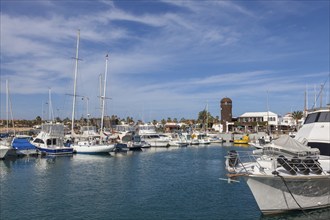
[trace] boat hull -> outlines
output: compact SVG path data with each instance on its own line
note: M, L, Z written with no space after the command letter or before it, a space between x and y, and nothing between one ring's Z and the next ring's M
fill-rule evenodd
M114 145L78 145L74 144L70 146L73 147L75 153L82 154L107 154L114 149Z
M13 156L25 156L36 155L37 153L37 148L33 145L30 142L29 136L28 136L20 138L20 137L15 137L12 143L13 152L12 153Z
M5 146L0 146L0 159L1 159L5 158L6 155L10 148L9 148Z
M58 155L73 154L73 148L69 147L60 147L48 148L40 147L36 147L40 153L42 153L50 155Z
M267 214L271 214L289 211L292 210L311 209L315 209L327 207L330 207L330 175L320 175L295 177L289 176L284 177L274 176L251 175L245 177L248 185L262 213Z
M233 143L236 144L247 144L245 145L249 144L249 141L238 140L234 140Z
M150 144L151 147L168 147L170 146L169 141L165 141L153 140L146 140L147 143Z

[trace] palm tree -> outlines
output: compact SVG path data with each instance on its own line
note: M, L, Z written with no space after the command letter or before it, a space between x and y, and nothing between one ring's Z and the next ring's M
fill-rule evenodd
M293 111L295 112L291 112L293 113L291 114L293 119L295 120L296 124L296 129L298 126L298 122L303 116L303 112L301 111Z

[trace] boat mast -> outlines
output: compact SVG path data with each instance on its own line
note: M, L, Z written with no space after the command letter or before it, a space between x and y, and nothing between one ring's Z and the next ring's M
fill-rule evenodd
M99 94L100 100L99 98L100 104L100 109L102 109L102 74L99 74Z
M206 111L206 125L205 129L207 129L205 131L207 135L208 129L208 102L207 100Z
M308 88L307 84L306 84L304 96L304 112L303 113L305 118L307 116L308 108Z
M12 108L12 104L9 94L9 83L7 78L6 83L6 112L7 128L7 132L9 135L9 113L10 111L11 122L12 120L12 125L14 136L16 135L15 132L15 127L13 115Z
M7 128L7 133L9 133L9 91L8 80L6 80L6 112Z
M71 130L71 134L74 134L74 124L75 114L76 96L76 89L78 68L79 52L79 43L80 35L80 31L78 28L77 39L76 53L75 60L75 64L74 79L74 83L73 100L73 104L72 117Z
M100 130L101 132L103 131L104 121L104 113L105 107L106 91L106 84L107 76L108 60L108 55L107 53L106 58L105 71L104 75L103 92L103 96L101 97L102 99L102 105L101 122Z
M269 92L267 89L267 125L268 135L271 135L271 129L269 123L269 118L270 120L269 115Z

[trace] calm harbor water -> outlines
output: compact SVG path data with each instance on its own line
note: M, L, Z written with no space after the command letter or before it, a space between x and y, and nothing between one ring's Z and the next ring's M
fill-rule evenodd
M252 149L217 145L181 148L152 148L145 151L118 157L82 155L65 156L59 157L25 158L0 161L0 219L144 219L244 219L330 219L330 209L311 211L304 214L300 212L271 216L263 216L260 212L250 191L243 179L238 183L229 184L218 179L225 178L224 158L228 150L234 149L242 151Z

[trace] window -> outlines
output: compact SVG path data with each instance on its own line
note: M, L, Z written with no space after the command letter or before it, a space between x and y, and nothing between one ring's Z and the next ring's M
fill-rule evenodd
M41 139L38 138L33 141L35 143L42 143L43 145L44 141Z
M47 139L47 145L56 145L56 139Z
M308 124L311 123L316 122L316 121L318 117L319 113L312 113L308 115L306 119L304 124Z
M317 122L330 122L330 112L321 112L318 118Z

